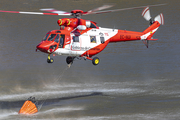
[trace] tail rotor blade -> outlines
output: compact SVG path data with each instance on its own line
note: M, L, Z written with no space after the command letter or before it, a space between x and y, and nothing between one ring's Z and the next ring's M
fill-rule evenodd
M157 16L156 16L154 20L159 22L160 24L164 25L164 18L162 13L160 14Z
M147 21L150 21L151 17L149 7L147 7L143 10L142 15Z

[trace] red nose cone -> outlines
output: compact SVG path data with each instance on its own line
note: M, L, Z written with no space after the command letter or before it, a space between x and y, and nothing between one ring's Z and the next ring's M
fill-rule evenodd
M55 42L49 41L44 41L42 42L38 45L35 47L42 52L49 53L50 53L54 52L57 47L58 46L53 43Z
M49 45L45 45L44 42L41 42L40 44L35 47L42 52L48 53L47 52L47 51L49 47Z

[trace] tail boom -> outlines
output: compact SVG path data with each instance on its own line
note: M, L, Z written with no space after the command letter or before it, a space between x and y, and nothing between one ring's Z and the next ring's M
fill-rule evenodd
M129 41L140 40L141 39L141 35L143 35L143 33L141 32L128 31L124 30L118 30L118 32L115 36L110 39L110 43L113 42L122 42Z
M145 30L142 32L137 32L122 30L118 30L117 34L113 37L110 39L110 43L113 42L122 42L129 41L142 40L147 47L148 47L149 40L150 41L158 40L152 38L154 34L158 29L161 24L164 25L164 18L162 13L155 17L154 22L153 19L151 17L149 7L147 7L143 10L142 15L146 20L150 22L150 26Z
M154 22L154 23L145 30L142 32L127 31L125 30L118 30L118 32L115 36L110 39L110 43L113 42L123 42L128 41L143 40L158 40L156 39L152 39L152 37L159 27L160 25L161 24L157 21Z

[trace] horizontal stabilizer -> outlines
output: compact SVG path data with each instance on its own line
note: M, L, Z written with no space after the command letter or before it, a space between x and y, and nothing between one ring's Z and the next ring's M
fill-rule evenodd
M146 39L148 40L155 41L159 39L157 39Z

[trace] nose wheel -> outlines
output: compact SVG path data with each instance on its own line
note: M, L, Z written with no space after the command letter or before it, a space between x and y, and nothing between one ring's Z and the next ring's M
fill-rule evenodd
M54 62L53 58L50 58L50 54L49 53L47 60L48 63L53 63Z

